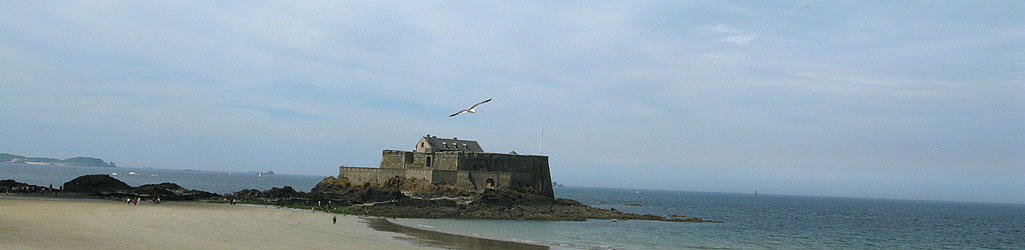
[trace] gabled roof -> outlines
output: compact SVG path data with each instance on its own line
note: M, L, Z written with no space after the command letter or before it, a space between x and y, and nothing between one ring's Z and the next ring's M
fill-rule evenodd
M468 140L459 140L455 138L450 139L446 138L428 137L424 137L427 138L427 143L436 151L455 151L478 152L484 152L480 145L476 141Z

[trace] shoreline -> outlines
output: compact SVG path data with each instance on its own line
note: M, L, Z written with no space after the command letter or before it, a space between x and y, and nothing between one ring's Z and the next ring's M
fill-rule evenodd
M123 202L103 199L0 193L0 248L9 249L94 248L166 248L185 249L208 248L272 248L279 249L340 248L387 249L434 248L549 249L548 246L497 240L418 229L393 223L384 218L347 215L300 209L293 210L285 207L248 205L236 206L220 203L197 201L152 203L147 201L132 206ZM338 216L338 224L331 224L331 216Z
M540 250L549 249L551 247L544 245L498 240L436 231L417 228L399 224L389 221L388 219L376 217L368 217L363 219L368 226L374 230L406 234L408 236L403 239L428 246L433 246L449 248L470 249L511 249Z

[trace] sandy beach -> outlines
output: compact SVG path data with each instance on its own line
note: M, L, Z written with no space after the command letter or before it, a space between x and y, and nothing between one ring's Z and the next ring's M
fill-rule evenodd
M370 228L359 217L338 215L337 225L331 222L332 214L269 208L258 206L233 206L225 204L194 202L165 202L158 204L143 201L136 205L127 205L123 202L100 200L70 199L54 199L34 197L16 197L0 195L0 249L228 249L340 249L421 249L434 247L396 238L405 236L398 233L377 231Z

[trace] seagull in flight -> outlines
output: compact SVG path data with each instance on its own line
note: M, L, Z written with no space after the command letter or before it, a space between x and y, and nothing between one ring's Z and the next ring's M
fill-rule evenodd
M453 117L460 114L467 113L476 113L475 108L480 105L488 102L492 100L493 99L488 99L484 101L476 104L466 109L458 111L458 112L451 115L449 116L452 117Z

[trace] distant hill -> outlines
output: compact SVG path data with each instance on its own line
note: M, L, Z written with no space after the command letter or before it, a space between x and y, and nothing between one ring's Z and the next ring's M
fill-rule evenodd
M0 156L0 162L8 162L29 164L46 165L82 166L113 167L117 166L112 162L106 162L101 159L89 157L75 157L62 160L52 158L38 157L29 157L5 153L1 153Z

